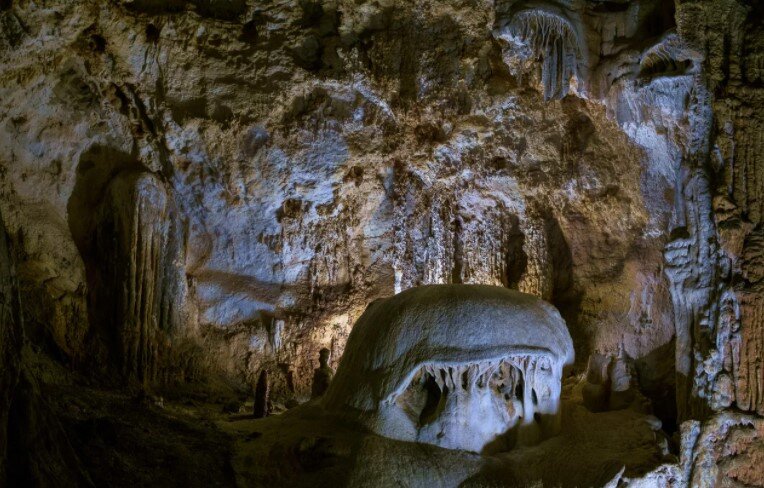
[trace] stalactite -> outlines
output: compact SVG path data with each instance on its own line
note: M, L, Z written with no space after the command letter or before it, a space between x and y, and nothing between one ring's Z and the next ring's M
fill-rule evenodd
M553 289L553 271L551 266L546 233L544 222L536 218L528 218L521 226L525 239L523 245L523 249L527 258L527 269L517 286L520 291L538 296L546 300L550 300Z
M483 284L516 287L541 296L541 284L518 286L520 282L540 281L551 293L551 279L546 279L549 274L546 243L543 237L543 222L523 222L517 214L498 201L479 209L473 208L450 189L436 187L424 189L409 177L401 182L396 203L394 234L395 243L396 291L423 284L446 284L450 283ZM529 242L526 231L533 233Z
M542 80L545 100L565 98L570 88L570 81L575 76L580 78L580 67L581 49L573 27L568 20L557 14L538 9L519 12L513 19L509 27L512 34L527 44L532 51L533 55L542 60Z
M435 439L444 426L439 423L430 426L436 419L432 414L445 406L446 410L439 412L439 418L447 423L449 415L457 416L457 412L449 412L447 405L459 405L459 415L471 415L470 408L480 412L486 425L495 422L499 424L490 427L498 431L517 429L517 443L521 445L531 445L548 436L553 435L559 431L560 379L560 365L556 365L552 359L544 355L516 355L501 359L459 364L446 364L430 363L422 365L414 375L406 390L393 399L419 426L418 439L423 442L437 443Z

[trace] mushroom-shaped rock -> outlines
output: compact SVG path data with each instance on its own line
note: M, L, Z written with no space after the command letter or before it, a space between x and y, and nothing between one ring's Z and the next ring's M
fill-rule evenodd
M378 300L369 305L352 330L335 377L323 400L324 408L346 412L379 434L396 439L434 444L442 447L480 452L521 442L529 443L559 431L559 404L562 368L574 360L572 341L564 321L553 306L534 296L500 287L477 285L429 285L410 289L390 298Z

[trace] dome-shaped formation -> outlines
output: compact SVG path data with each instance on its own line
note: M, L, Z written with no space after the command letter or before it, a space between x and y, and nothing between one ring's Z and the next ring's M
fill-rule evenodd
M572 341L564 321L553 306L533 296L500 287L477 285L432 285L410 289L390 298L373 302L357 322L350 336L335 378L324 399L324 407L355 412L376 431L386 436L472 450L481 450L487 442L504 433L524 418L526 423L533 420L535 413L557 415L562 367L572 362L574 355ZM449 409L447 399L459 400L461 406L471 405L472 409ZM477 418L482 418L477 433L468 431ZM444 422L450 425L451 435L443 432ZM454 416L465 417L456 421L448 416L450 410Z

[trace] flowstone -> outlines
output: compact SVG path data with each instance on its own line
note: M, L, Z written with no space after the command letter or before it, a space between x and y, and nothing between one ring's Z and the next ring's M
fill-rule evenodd
M390 298L373 302L359 319L350 335L344 355L322 405L327 409L343 411L361 421L378 434L395 439L431 444L446 448L483 452L536 442L559 432L561 382L563 367L573 362L574 356L572 341L564 321L553 306L533 296L504 288L480 285L432 285L410 289Z

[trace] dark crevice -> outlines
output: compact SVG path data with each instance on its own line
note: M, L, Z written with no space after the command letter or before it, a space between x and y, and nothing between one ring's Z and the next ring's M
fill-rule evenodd
M694 63L690 60L677 60L671 57L664 57L650 63L640 71L639 76L643 81L647 81L664 76L668 77L685 75L691 71Z
M517 382L515 386L515 390L514 394L515 398L522 399L524 396L524 381L521 376L519 381Z
M452 239L453 247L453 264L451 276L451 282L454 284L462 284L463 260L463 245L461 240L462 232L462 224L460 219L456 218L453 222L453 228L452 232L453 240Z
M145 32L146 40L151 43L158 43L160 36L160 30L154 23L150 23L145 27Z
M646 20L644 28L644 37L657 36L661 35L670 30L676 28L676 22L675 18L676 12L675 2L671 1L660 1L655 11Z
M419 417L419 425L426 425L437 419L444 404L443 400L447 394L447 389L441 390L434 377L428 375L425 381L424 386L426 394L426 400L425 405L422 410Z
M506 274L506 286L516 290L527 268L528 257L524 249L525 235L520 231L509 236L507 244L507 250L506 261L507 265Z
M677 416L677 405L675 371L675 339L655 349L648 354L636 360L634 365L640 392L650 399L654 415L661 420L663 430L670 435L677 431L678 427Z
M252 43L258 41L258 34L257 25L254 20L252 20L245 23L242 27L240 38L243 41Z

